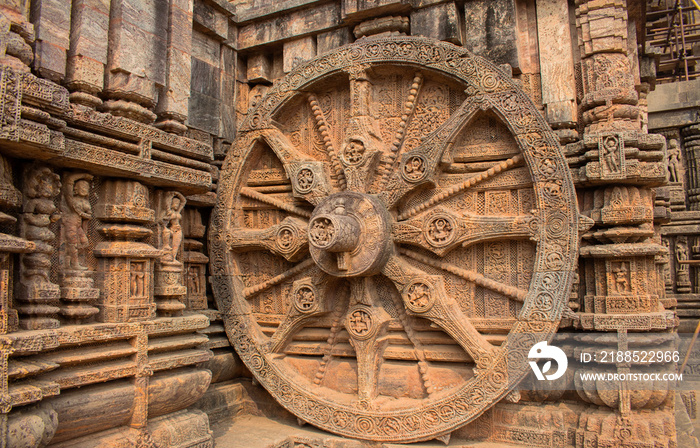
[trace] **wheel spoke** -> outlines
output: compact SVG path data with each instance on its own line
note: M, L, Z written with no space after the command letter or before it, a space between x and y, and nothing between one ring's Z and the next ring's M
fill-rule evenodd
M418 147L401 155L399 159L398 169L393 170L387 183L385 182L386 187L377 192L389 208L393 207L408 193L418 188L427 186L435 183L435 171L444 152L451 144L455 136L463 126L480 107L480 103L469 96L462 104L458 110L445 121L433 132L424 138Z
M289 212L308 219L311 215L311 213L305 210L282 201L272 196L261 193L249 187L243 187L241 190L241 195L248 197Z
M475 244L493 240L534 238L537 234L538 219L532 215L504 216L487 216L456 212L446 208L437 208L427 213L424 213L411 220L394 223L392 229L393 242L413 245L426 249L442 257L459 245L466 247Z
M227 240L229 249L239 251L239 252L258 249L266 249L275 254L283 257L290 261L298 261L308 252L307 223L297 218L287 217L280 223L264 229L237 229L229 233Z
M410 265L401 257L394 255L385 266L383 272L395 285L401 294L408 314L428 319L439 326L457 342L474 360L478 369L485 369L493 355L495 348L475 329L454 298L447 295L444 286L444 279L440 276L430 275Z
M446 200L465 190L489 179L500 173L519 166L523 164L525 158L520 154L511 158L497 163L489 169L477 174L462 182L448 188L424 203L420 204L401 214L398 218L400 221L408 219L416 215L426 209L430 207Z
M280 352L295 333L304 326L329 312L329 302L330 286L326 275L316 268L311 276L301 278L293 283L291 291L291 303L287 314L271 337L270 342L270 351L274 353Z
M358 399L362 406L370 408L378 393L378 377L384 352L388 344L387 333L391 317L379 303L379 297L373 279L369 277L351 279L350 286L350 308L345 320L345 326L350 338L350 342L356 352L358 387Z
M331 164L332 173L331 176L339 190L344 190L347 184L344 172L336 150L333 146L330 136L330 129L325 116L321 108L315 95L309 94L307 98L316 122L324 142L324 146L329 157Z
M396 303L397 306L398 318L408 339L414 347L414 353L417 360L422 382L426 393L430 395L437 391L430 374L428 360L427 360L424 347L422 343L416 335L412 324L407 315L402 302L401 303ZM402 300L397 297L394 301L399 302Z
M300 153L280 130L276 128L272 128L261 131L261 137L275 153L281 162L292 184L294 196L305 200L314 205L320 203L331 191L331 187L327 179L323 163Z
M314 265L313 259L308 258L284 272L261 283L250 287L246 287L243 291L243 296L248 299L261 292L279 284L296 275L300 274Z
M357 69L349 71L350 83L350 94L351 106L350 117L339 156L347 182L347 190L363 193L367 191L373 180L373 174L383 153L383 144L379 124L370 112L371 94L372 89L368 74L365 68L361 66Z
M400 249L401 253L424 264L440 269L458 276L477 285L498 293L519 302L524 302L527 295L527 291L514 287L489 279L481 274L470 270L463 269L451 264L440 261L436 261L430 258L413 251L406 249Z
M377 171L379 178L377 191L382 191L385 187L390 175L394 170L394 165L399 155L404 143L406 129L415 112L416 108L418 95L423 83L423 76L421 72L416 72L409 90L409 94L404 104L403 114L388 154L380 162Z
M319 385L322 383L329 364L333 356L332 353L333 349L337 343L337 338L347 313L345 313L346 307L336 303L335 309L332 316L332 322L329 335L324 351L323 357L316 372L314 379L314 384Z

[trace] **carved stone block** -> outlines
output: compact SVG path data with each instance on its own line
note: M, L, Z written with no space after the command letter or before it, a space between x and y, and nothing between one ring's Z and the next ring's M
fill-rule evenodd
M149 201L149 190L143 185L134 181L112 180L106 180L103 184L102 190L99 196L100 200L95 208L95 217L104 221L119 221L141 223L153 222L155 218L155 211L148 207Z
M97 284L101 291L101 296L97 306L101 310L97 318L104 322L125 322L149 319L155 317L155 304L153 300L153 263L152 259L160 256L160 251L142 243L121 244L116 242L112 245L99 243L95 249L95 257L99 257Z
M576 89L573 54L571 46L571 37L568 6L561 2L554 0L538 1L537 8L537 25L541 75L542 101L546 109L546 117L548 122L557 127L578 121L578 113L576 105Z
M484 57L497 64L507 64L516 69L520 68L518 49L516 43L517 39L515 2L511 0L503 0L493 1L479 0L466 3L464 11L465 17L465 27L468 31L465 37L464 46L476 54Z
M462 18L454 2L446 3L417 10L411 13L410 22L411 34L416 35L423 36L454 43L458 45L462 44L462 29L461 24Z
M272 64L269 56L264 53L257 53L247 58L247 80L251 83L272 83Z
M316 40L310 37L307 37L284 43L283 50L283 67L284 73L287 73L297 66L315 57L316 55Z

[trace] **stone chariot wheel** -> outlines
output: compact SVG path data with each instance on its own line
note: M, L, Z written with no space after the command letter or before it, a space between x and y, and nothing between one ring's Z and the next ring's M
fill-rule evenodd
M308 423L340 435L369 440L410 442L445 437L510 393L528 371L527 352L537 342L550 339L558 325L571 287L578 246L576 199L568 168L555 136L526 95L496 66L452 44L405 36L363 39L298 67L271 88L242 125L221 172L217 204L211 222L210 250L214 293L231 343L256 378L284 407Z

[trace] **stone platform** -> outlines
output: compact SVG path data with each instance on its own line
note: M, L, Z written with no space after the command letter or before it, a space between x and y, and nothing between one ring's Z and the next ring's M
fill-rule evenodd
M508 444L476 441L470 442L455 440L446 445L438 441L408 444L380 443L364 442L337 437L308 425L301 427L292 422L271 419L266 417L249 415L243 415L231 421L221 421L211 426L215 439L215 447L220 448L347 448L426 448L430 447L441 448L507 448L516 446Z

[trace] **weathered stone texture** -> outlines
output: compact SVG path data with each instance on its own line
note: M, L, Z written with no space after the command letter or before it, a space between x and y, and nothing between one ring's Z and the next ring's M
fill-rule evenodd
M410 20L411 34L414 35L423 36L454 43L458 45L462 45L462 33L463 33L461 24L462 18L454 2L446 3L421 9L411 12Z
M238 49L243 50L267 44L274 43L297 36L324 31L340 25L340 6L336 3L326 3L301 11L295 11L282 16L252 24L244 25L239 28L238 41Z
M541 75L542 95L542 101L546 109L546 117L549 123L556 125L564 123L572 123L577 121L576 90L574 74L574 65L570 26L569 25L569 12L567 4L559 1L539 1L537 5L537 17Z
M516 6L514 0L500 0L494 1L479 0L467 2L464 6L465 24L465 37L464 46L471 51L498 64L509 64L515 68L520 66L517 43L516 16Z
M283 63L283 69L286 74L294 68L309 60L314 58L316 55L316 40L312 37L308 37L286 42L283 47L284 62Z
M57 82L63 81L66 71L66 54L70 44L71 18L71 3L59 0L51 0L44 2L33 2L31 6L31 16L36 32L36 46L34 68L47 78Z
M111 3L108 61L105 91L116 99L125 99L139 103L147 108L155 105L159 88L166 84L166 60L163 56L167 54L168 18L168 3L151 0L142 1L128 0L116 0ZM140 51L133 51L136 47Z
M321 33L316 36L317 48L317 53L320 55L338 47L351 43L353 40L351 29L347 28L339 28L341 29Z
M220 96L221 78L221 47L220 42L203 33L193 30L192 35L192 52L191 89L189 103L189 125L216 135L220 133L220 110L221 100Z

